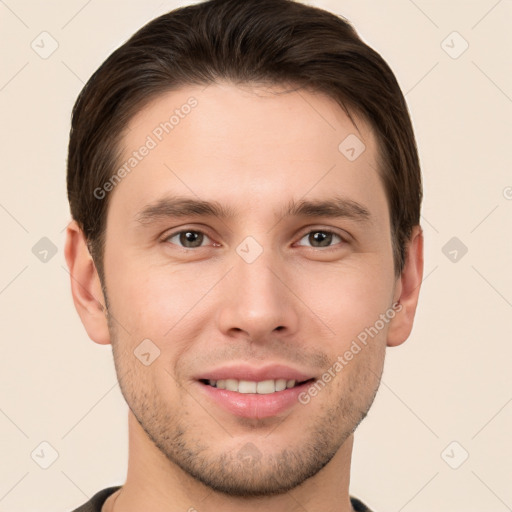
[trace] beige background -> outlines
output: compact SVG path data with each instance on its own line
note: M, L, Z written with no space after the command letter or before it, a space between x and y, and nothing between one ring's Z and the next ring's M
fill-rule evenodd
M512 100L511 46L512 2L508 0L388 0L319 0L311 3L342 14L352 21L365 40L384 56L395 72L410 106L421 155L425 186L423 221L426 238L426 273L416 325L410 340L401 347L389 350L382 385L373 408L356 435L351 491L379 512L512 511L512 339L512 283L511 260L512 207L511 136ZM0 222L2 237L0 276L0 313L2 320L2 355L0 359L0 511L66 511L78 506L103 487L123 483L127 464L126 406L117 385L110 349L90 342L73 307L63 254L64 230L69 218L65 187L65 159L71 107L83 84L108 54L148 20L185 2L150 0L92 0L48 1L0 0L0 30L2 61L0 68L1 154ZM58 252L43 263L31 250L45 236L55 245ZM59 48L45 60L31 48L45 37L44 48L50 50L53 37ZM452 262L454 246L443 247L455 236L469 251ZM58 459L46 470L39 465L51 462L51 447L58 452ZM470 457L457 469L450 468L461 463L466 450ZM470 46L455 59L466 43Z

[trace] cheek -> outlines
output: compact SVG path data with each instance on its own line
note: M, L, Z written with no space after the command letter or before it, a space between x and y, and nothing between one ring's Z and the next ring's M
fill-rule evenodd
M203 300L212 286L219 278L209 270L192 272L188 269L178 270L165 266L145 266L141 264L139 269L132 263L129 268L120 261L109 275L108 291L114 315L130 334L134 340L149 338L162 347L170 341L184 343L187 336L192 334L199 325L197 321L198 312L204 308Z
M338 352L343 350L366 329L371 328L378 321L379 338L384 337L387 329L387 322L383 327L378 319L390 309L393 291L394 281L391 264L387 267L376 259L375 265L354 265L329 269L327 273L324 269L308 274L308 278L300 282L296 280L296 289L301 289L300 295L312 311L307 314L316 316L322 320L323 324L327 327L326 332Z

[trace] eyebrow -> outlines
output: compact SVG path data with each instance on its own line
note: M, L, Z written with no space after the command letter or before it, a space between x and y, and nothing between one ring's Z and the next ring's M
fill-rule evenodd
M144 225L169 218L194 217L217 217L223 219L232 219L238 214L235 208L225 206L216 201L206 201L198 199L180 196L171 196L162 198L142 208L134 217L137 222ZM371 214L365 206L355 201L338 196L321 200L291 200L283 209L281 213L276 212L275 216L281 220L286 217L309 217L345 218L363 223L371 221Z

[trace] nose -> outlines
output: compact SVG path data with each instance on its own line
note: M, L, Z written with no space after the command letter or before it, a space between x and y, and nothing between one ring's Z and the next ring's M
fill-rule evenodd
M287 337L297 332L300 318L297 301L287 285L287 278L285 266L265 250L257 260L250 263L235 255L234 266L226 278L222 292L223 296L217 316L219 328L224 335L248 339L254 343L263 343L271 337Z

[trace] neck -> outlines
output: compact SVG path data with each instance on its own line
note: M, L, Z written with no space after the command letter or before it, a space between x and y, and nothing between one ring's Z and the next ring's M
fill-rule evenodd
M284 494L266 497L246 498L227 496L212 490L190 476L166 458L148 437L130 411L129 416L129 458L127 479L121 490L110 503L114 512L135 512L139 510L152 510L152 512L198 512L214 512L220 510L224 512L253 512L263 509L267 512L302 512L306 510L321 510L325 512L353 512L349 497L350 463L354 436L350 436L327 465L315 475L296 488Z

